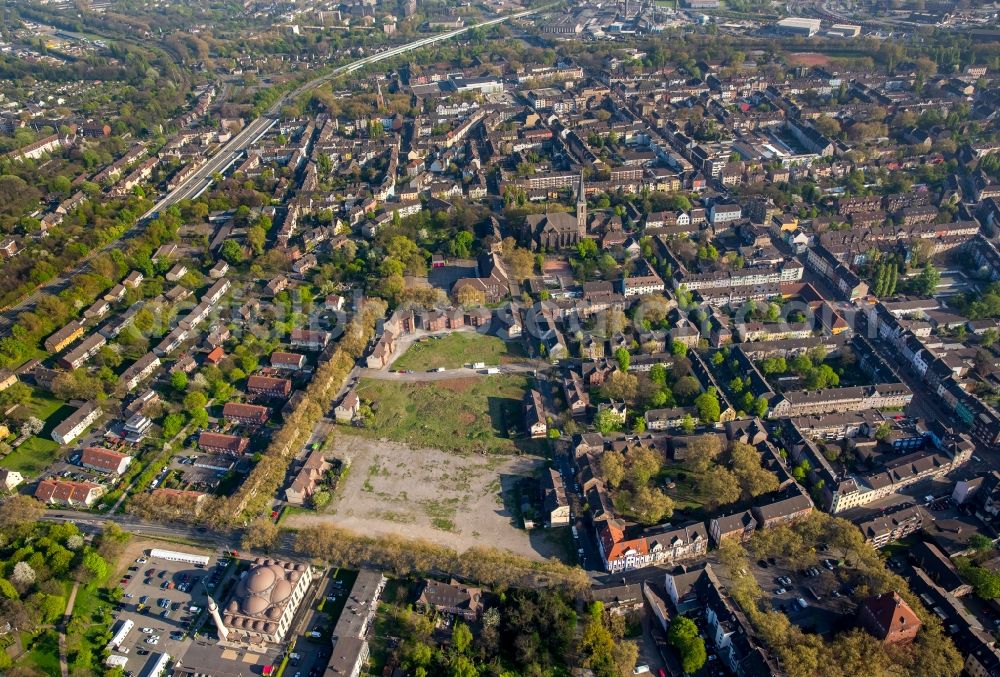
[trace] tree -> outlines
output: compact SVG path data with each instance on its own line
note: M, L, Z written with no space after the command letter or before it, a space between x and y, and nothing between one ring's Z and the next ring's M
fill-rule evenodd
M722 466L717 465L708 469L701 477L700 486L701 493L708 498L708 501L712 508L733 503L740 498L741 490L739 481L734 473Z
M315 492L311 498L311 502L314 509L320 510L329 504L332 499L330 492L322 490Z
M620 430L623 424L621 417L610 408L606 408L598 412L594 420L595 428L600 432L605 435L617 430Z
M44 511L44 505L32 497L25 495L16 495L0 502L0 532L10 537L15 537L25 528L29 528L39 521Z
M753 446L738 442L733 442L730 452L732 460L733 472L738 479L741 487L742 493L745 498L752 498L778 489L778 481L776 476L761 466L759 454Z
M648 525L656 524L668 518L672 515L674 507L673 500L658 489L644 485L638 487L631 492L624 492L623 498L628 510L641 522Z
M615 357L622 372L627 372L630 364L630 355L627 349L622 347L615 350Z
M698 396L695 401L695 406L698 411L700 419L703 423L713 423L718 422L721 414L720 404L718 399L713 393L705 392Z
M940 282L941 276L939 272L932 264L928 263L924 267L921 272L915 279L913 285L916 292L923 295L928 296L932 295Z
M697 379L691 376L684 376L676 381L673 386L672 390L679 402L686 403L690 403L701 391L701 387Z
M456 300L459 304L465 307L474 307L486 305L486 296L484 291L476 288L471 285L462 285L455 294Z
M775 357L765 359L761 364L761 366L763 373L768 375L775 374L784 374L788 369L787 363L784 357Z
M625 475L625 460L623 455L617 451L609 451L600 456L600 468L603 476L609 487L616 489L621 485Z
M626 476L630 484L634 487L647 485L650 479L661 471L662 463L658 453L644 447L633 448L629 453L626 460L627 464Z
M0 578L0 596L10 600L18 599L19 595L13 584L8 580L4 578Z
M703 472L711 465L721 452L722 446L720 439L716 435L710 434L704 434L689 440L687 446L686 455L689 462L695 472Z
M982 534L974 534L969 540L968 545L979 554L990 552L994 546L992 539Z
M28 589L35 581L36 575L35 571L27 562L21 561L15 564L10 577L10 580L18 590L22 593Z
M82 563L83 568L90 574L91 580L102 582L106 579L109 573L110 569L108 562L99 554L95 551L88 551L84 556Z
M602 389L605 396L613 400L623 400L629 402L633 402L636 397L638 386L638 377L633 374L616 370L608 378Z
M227 239L223 244L220 250L220 254L224 260L228 262L231 265L236 265L240 263L244 260L244 254L243 249L236 240Z
M660 386L665 386L667 382L667 371L665 365L659 363L652 365L649 375L652 382Z
M183 405L186 412L193 417L200 411L204 411L208 401L206 396L201 391L193 391L184 396Z
M456 622L453 629L452 636L452 646L458 653L462 654L466 653L472 643L473 638L470 630L466 624L460 622Z
M503 257L513 278L519 281L531 277L534 271L534 258L529 249L519 248L512 246L509 253L505 253Z
M244 549L266 549L273 545L278 535L279 529L276 523L271 519L269 513L258 517L248 524L241 539L241 544Z
M189 382L188 375L182 371L176 371L171 374L170 379L171 386L177 391L182 392L186 390Z
M685 673L694 673L701 669L707 659L704 641L699 635L696 624L685 616L681 615L674 618L668 629L667 640L670 645L677 649L681 658L682 668Z
M184 425L185 421L184 415L180 413L171 413L165 417L162 424L163 436L165 440L171 440L180 432Z
M671 345L671 351L672 355L680 357L686 357L688 349L687 345L679 340L674 340Z
M684 434L689 435L693 433L696 427L696 422L690 413L686 413L681 421L681 429Z

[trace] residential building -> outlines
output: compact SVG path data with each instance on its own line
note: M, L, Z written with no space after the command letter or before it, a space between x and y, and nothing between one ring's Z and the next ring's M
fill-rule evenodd
M430 579L426 579L416 600L416 607L425 610L432 610L461 618L470 623L478 620L484 608L483 599L483 589L464 585L454 580L449 583L445 583Z
M90 507L104 494L104 489L100 485L89 482L68 481L57 479L45 479L40 481L34 492L34 497L45 503L74 507L81 506Z
M546 522L551 526L559 526L568 525L571 520L571 511L563 480L558 470L549 468L542 472L541 486L542 490L542 503Z
M225 434L208 432L201 432L198 439L198 447L209 452L224 454L229 454L238 456L244 454L249 445L248 438Z
M130 456L125 454L102 448L92 447L87 447L81 453L80 464L84 467L115 475L122 475L134 459Z
M53 429L51 435L56 442L63 445L69 444L102 416L103 410L94 402L86 402Z
M267 397L288 397L292 389L292 382L288 379L279 378L264 376L254 375L247 378L246 389L249 394Z
M227 421L244 425L257 426L267 423L270 417L270 409L265 406L249 404L237 402L227 402L223 408L223 416Z
M661 564L670 565L705 555L708 547L708 533L703 523L695 523L676 528L667 528L661 527L649 530L634 538L627 538L622 527L612 518L596 523L597 541L606 571L616 573Z
M316 449L311 451L294 479L285 490L286 501L294 505L303 505L317 490L318 483L322 481L330 467L323 454L322 450Z

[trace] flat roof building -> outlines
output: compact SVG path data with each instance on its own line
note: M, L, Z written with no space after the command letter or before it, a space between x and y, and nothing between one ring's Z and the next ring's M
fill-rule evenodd
M791 35L811 37L815 35L819 32L822 22L818 19L814 19L795 17L788 17L777 22L776 26L776 30L780 33Z

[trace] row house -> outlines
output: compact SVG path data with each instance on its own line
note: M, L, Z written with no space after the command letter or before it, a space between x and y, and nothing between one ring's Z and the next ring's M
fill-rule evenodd
M83 467L93 469L101 472L120 476L124 473L133 460L132 456L107 449L94 447L87 447L81 453L80 463Z
M225 454L238 456L244 454L249 446L249 440L244 437L218 433L208 432L203 432L199 434L198 445L201 449L212 453Z
M237 402L227 402L223 408L223 417L226 421L243 425L258 426L267 423L270 417L270 409L265 406L249 404Z
M101 485L89 482L80 482L55 479L45 479L40 481L34 492L34 497L44 503L69 507L91 507L104 493L104 489Z
M326 347L332 337L330 332L318 330L300 329L293 329L290 334L290 344L294 347L309 350L321 350Z
M655 565L672 565L687 560L705 556L708 548L708 534L703 523L695 523L677 528L660 528L647 531L637 538L626 538L623 529L614 519L598 522L596 527L598 544L605 568L610 574L633 570Z
M51 435L54 440L62 445L70 444L92 424L102 417L103 411L95 402L91 401L83 404L53 429Z
M322 450L317 449L310 452L305 461L293 480L285 490L286 501L293 505L304 505L306 501L314 495L330 467L323 454Z
M85 364L101 350L107 343L106 339L100 333L94 333L82 341L77 346L60 358L59 365L68 370L78 369Z
M136 388L141 382L150 376L159 368L161 361L159 357L154 353L150 352L141 357L123 372L119 379L119 385L121 390L125 392L129 392Z
M783 394L772 403L770 415L773 418L851 411L862 411L874 409L903 409L912 399L912 392L904 383L883 383L867 386L822 389L815 391L790 391Z
M51 353L59 353L78 339L83 336L85 330L82 324L75 320L68 323L48 337L44 343L45 350Z
M923 527L923 512L921 508L911 507L896 511L886 515L882 515L859 523L858 526L864 536L866 541L872 544L876 549L880 549L891 543L918 531Z
M247 378L246 389L249 394L266 397L275 397L284 398L290 395L292 388L292 382L288 379L254 375Z
M277 369L281 369L293 371L300 371L304 369L306 365L306 359L304 355L298 353L280 352L277 351L271 354L270 360L271 366Z

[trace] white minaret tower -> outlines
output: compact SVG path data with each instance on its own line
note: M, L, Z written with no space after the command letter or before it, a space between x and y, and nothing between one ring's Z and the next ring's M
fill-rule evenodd
M219 612L218 606L212 597L208 595L208 609L215 623L219 637L221 641L227 641L229 632L225 626Z

